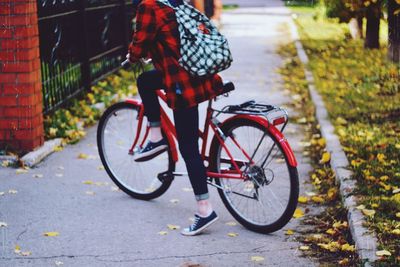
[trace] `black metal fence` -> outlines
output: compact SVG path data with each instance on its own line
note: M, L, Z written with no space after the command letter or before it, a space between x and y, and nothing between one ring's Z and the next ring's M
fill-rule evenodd
M91 84L119 68L121 62L125 56L132 31L133 10L132 1L122 0L38 0L39 29L44 113L48 113L53 111L81 92L90 88Z

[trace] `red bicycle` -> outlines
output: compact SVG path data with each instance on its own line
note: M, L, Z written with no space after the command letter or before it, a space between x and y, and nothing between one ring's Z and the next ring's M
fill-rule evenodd
M219 110L212 108L213 100L209 100L207 110L204 129L199 131L202 140L201 153L207 167L208 183L217 188L223 203L236 220L250 230L262 233L269 233L281 229L292 217L297 205L299 190L297 163L291 148L282 132L288 121L287 112L281 108L249 101L239 105L229 105ZM178 160L178 152L175 140L176 136L174 125L162 107L161 110L161 125L164 137L168 140L169 151L151 160L143 162L135 162L133 156L145 142L149 132L143 106L140 100L128 99L126 101L114 104L105 111L100 120L97 132L97 142L101 160L109 176L122 191L137 199L148 200L161 196L170 186L175 177L184 174L175 172L175 165ZM224 96L234 89L233 83L229 82L224 85ZM167 96L161 91L157 91L158 96L165 102ZM213 134L209 148L207 150L210 128ZM227 119L219 120L221 114L229 115Z

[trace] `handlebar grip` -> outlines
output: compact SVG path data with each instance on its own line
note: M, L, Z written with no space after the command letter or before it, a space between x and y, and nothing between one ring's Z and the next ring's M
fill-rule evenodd
M132 63L127 59L121 63L121 66L124 67L128 66Z

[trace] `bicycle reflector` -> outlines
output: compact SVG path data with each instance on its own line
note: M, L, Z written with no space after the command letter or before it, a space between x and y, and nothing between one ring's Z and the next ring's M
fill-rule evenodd
M278 117L280 118L276 118L273 120L273 124L274 126L282 124L286 122L286 121L285 117Z

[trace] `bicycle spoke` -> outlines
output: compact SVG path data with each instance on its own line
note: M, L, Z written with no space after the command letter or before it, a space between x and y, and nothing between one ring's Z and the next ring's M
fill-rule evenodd
M283 214L289 202L291 184L289 171L285 162L285 158L282 152L264 129L247 125L242 127L234 128L227 134L235 136L235 142L229 140L225 140L225 144L234 158L246 162L241 168L242 172L250 177L245 181L240 180L224 179L219 180L223 188L229 188L229 191L223 191L227 202L234 212L247 221L255 225L268 225L278 220ZM219 159L227 159L229 157L224 150L220 150ZM229 169L231 165L220 162L219 168ZM245 153L251 156L249 160ZM277 160L282 159L282 162Z
M98 146L101 151L103 164L108 167L106 169L110 176L119 187L129 194L137 198L148 199L156 197L164 192L169 186L170 182L164 185L157 177L158 174L175 168L171 162L169 153L164 153L151 160L143 162L134 162L134 155L129 154L132 145L137 134L139 135L140 140L144 138L145 127L138 134L139 123L146 126L147 120L142 121L138 120L138 111L128 104L122 103L118 103L111 107L115 109L114 111L106 112L99 125L101 137L100 142Z

